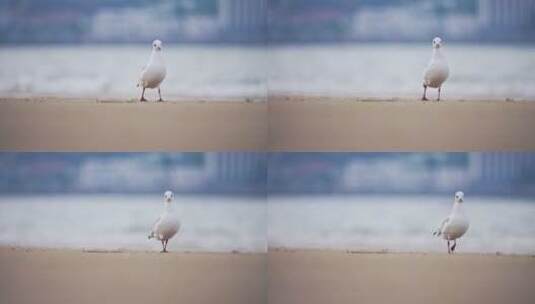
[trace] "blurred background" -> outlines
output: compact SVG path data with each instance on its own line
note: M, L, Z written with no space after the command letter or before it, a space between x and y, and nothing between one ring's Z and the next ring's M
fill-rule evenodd
M54 42L145 42L154 39L155 35L168 42L244 42L253 43L264 42L333 41L427 41L431 35L446 35L450 41L533 41L535 37L535 0L450 0L446 1L432 0L161 0L154 1L142 0L98 0L94 1L72 0L0 0L1 14L1 42L49 43Z
M535 254L535 157L535 153L485 153L274 153L270 155L268 181L268 245L273 248L312 248L375 251L430 252L447 252L446 246L442 240L432 236L432 232L450 212L455 191L465 192L465 210L471 221L470 229L464 237L460 239L458 249L463 252Z
M231 251L262 252L266 250L266 211L265 196L266 174L266 155L262 153L0 153L0 245L113 249L124 248L129 249L160 250L159 242L146 240L153 224L163 210L163 193L167 190L175 191L175 207L183 227L178 236L169 243L170 249L184 251Z
M182 251L265 251L267 247L339 249L345 250L446 251L445 244L430 234L450 212L455 191L465 191L465 210L471 221L470 230L460 241L459 250L465 252L491 252L535 254L535 153L486 152L482 153L274 153L211 152L207 153L0 153L0 245L86 248L159 250L159 243L145 238L162 209L163 192L168 189L175 191L175 205L184 227L178 238L170 243L171 249Z
M335 194L346 193L413 193L420 194L431 193L450 194L461 188L473 194L524 197L535 197L535 153L499 152L466 153L375 153L270 153L269 170L269 192L287 194L316 193L331 193Z
M244 99L265 100L268 87L271 94L301 94L413 97L420 95L422 71L430 58L432 37L441 36L445 42L445 51L451 66L451 78L446 84L444 96L460 98L506 98L529 99L535 97L535 76L531 72L535 67L535 0L313 0L118 0L96 1L68 0L0 0L0 63L4 67L0 72L0 95L64 95L136 98L138 93L135 88L137 78L149 55L151 40L158 38L164 40L164 53L168 68L168 77L163 85L164 94L171 98Z

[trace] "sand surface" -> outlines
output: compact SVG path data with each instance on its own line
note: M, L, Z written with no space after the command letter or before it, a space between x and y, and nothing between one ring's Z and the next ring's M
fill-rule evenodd
M270 137L269 146L271 150L280 151L286 150L297 151L301 150L316 151L471 151L494 150L535 150L535 137L533 133L535 129L535 101L474 101L446 100L439 102L432 101L424 102L416 100L392 100L295 96L272 96L269 101Z
M189 101L172 101L161 103L150 102L144 103L115 100L73 100L65 98L0 98L0 150L21 151L236 151L262 151L266 149L274 151L490 151L535 150L535 101L478 101L446 100L439 102L396 99L391 100L300 96L271 96L269 102Z
M270 251L268 255L269 304L315 304L334 303L339 304L352 303L408 303L412 304L421 303L448 304L471 303L498 304L509 303L522 304L535 303L535 257L523 256L470 255L424 254L370 253L352 253L332 251Z
M15 249L0 247L0 303L101 303L129 303L182 303L187 304L200 303L224 303L245 304L266 303L266 285L265 270L266 254L184 253L170 253L166 254L143 252L105 253L99 252L93 253L71 250Z
M401 253L369 253L309 250L272 250L267 254L219 253L176 253L162 254L154 252L86 252L79 250L31 249L0 247L0 303L244 303L303 304L335 303L339 304L350 303L483 303L487 304L510 303L533 303L535 299L535 256L508 256L465 254L450 256L445 254Z
M232 150L253 151L264 150L267 137L267 106L265 102L248 103L244 102L212 101L208 102L171 101L162 103L152 102L143 103L117 101L73 100L61 98L32 98L26 99L0 98L0 150L21 151L183 151L213 151Z

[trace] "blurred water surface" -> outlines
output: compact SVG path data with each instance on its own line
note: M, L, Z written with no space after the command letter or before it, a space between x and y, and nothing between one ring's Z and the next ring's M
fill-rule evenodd
M271 50L271 63L269 87L270 93L314 94L319 95L373 97L420 97L423 91L422 84L423 72L431 56L431 44L380 44L365 43L359 44L312 46L296 46L276 47ZM535 74L531 72L535 69L535 46L482 45L466 44L449 44L445 43L443 51L450 65L450 77L445 84L442 92L444 98L535 98ZM436 97L436 90L429 90L430 96Z
M270 94L301 94L370 97L419 97L422 91L421 82L422 74L431 54L431 44L408 44L354 43L350 44L275 46L164 45L164 58L167 64L168 75L162 86L163 97L178 99L244 99L265 100L268 89ZM0 48L0 95L46 95L71 96L102 98L106 97L137 99L141 90L136 87L137 79L150 54L150 44L144 45L16 46L4 46ZM451 44L445 43L444 50L451 67L450 78L444 87L443 98L535 98L535 45L497 45ZM157 97L155 90L150 90L148 96L153 99Z
M163 202L160 195L33 195L29 196L0 196L0 244L7 245L80 248L161 250L159 241L148 240L147 236L153 224L163 209ZM228 252L234 250L252 252L264 252L266 248L266 205L264 199L255 197L209 196L187 196L175 195L176 211L181 220L182 228L178 236L169 242L169 249L179 250Z
M148 61L151 50L151 44L145 46L140 45L54 46L21 46L0 48L0 94L21 95L45 95L74 96L102 98L106 97L119 98L139 98L141 91L136 85L142 69ZM163 55L167 68L167 76L161 87L164 98L205 98L210 99L265 98L266 94L265 79L266 79L265 56L266 51L258 47L244 47L220 46L219 47L164 45ZM148 97L152 99L158 98L156 90L147 90Z
M268 241L270 247L370 250L380 250L429 252L445 252L446 246L443 241L432 236L432 232L449 213L452 202L448 197L431 195L297 196L270 196L267 205L263 197L176 195L176 211L181 218L182 229L178 236L170 242L170 249L181 251L205 251L228 252L234 250L252 252L265 252ZM84 248L158 250L160 245L157 241L146 239L151 226L162 210L161 195L31 195L27 196L0 196L0 245ZM471 221L469 231L459 242L459 252L535 254L535 201L531 199L472 197L466 196L465 210Z
M270 247L337 249L362 250L366 251L387 250L407 252L447 252L445 241L432 236L432 232L449 213L452 205L452 198L440 196L392 196L370 195L368 196L270 196L268 206L268 241ZM465 252L531 254L535 254L535 200L519 199L471 197L467 194L464 207L471 222L468 232L458 241L458 252Z

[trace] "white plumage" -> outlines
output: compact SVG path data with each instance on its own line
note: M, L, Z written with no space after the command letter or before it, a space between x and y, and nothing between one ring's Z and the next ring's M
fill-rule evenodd
M154 238L161 241L162 245L162 252L167 252L166 248L169 240L179 231L180 227L180 223L173 209L173 202L174 194L170 191L166 191L164 195L164 210L158 219L154 224L151 232L148 237L149 239Z
M427 100L426 91L428 87L434 88L438 88L438 94L437 101L440 101L440 96L442 84L446 81L449 75L449 67L446 59L441 50L442 45L442 41L439 37L433 38L433 51L431 59L427 67L424 72L423 82L424 92L421 100Z
M153 89L157 87L159 96L159 101L163 101L161 96L160 85L164 79L166 75L166 68L162 56L162 42L159 40L154 40L152 46L152 51L149 60L147 64L142 71L138 84L140 86L143 88L141 97L139 101L147 101L144 97L145 88L149 88Z
M455 193L455 198L451 213L448 217L443 220L440 226L433 234L447 240L448 253L453 253L456 247L456 240L465 234L469 227L469 221L464 212L463 204L464 200L464 193L459 191ZM454 242L453 246L450 247L450 241Z

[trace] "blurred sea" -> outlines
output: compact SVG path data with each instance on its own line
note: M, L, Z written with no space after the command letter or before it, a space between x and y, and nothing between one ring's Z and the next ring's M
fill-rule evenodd
M74 248L160 250L162 245L157 241L147 239L148 233L163 209L162 195L80 195L69 195L0 196L0 245ZM182 227L177 236L168 243L171 250L188 251L230 252L234 250L248 252L266 252L266 205L263 197L187 196L175 195L175 209L181 220Z
M48 46L20 46L0 48L0 95L44 95L103 98L129 98L138 99L142 90L136 87L140 74L150 55L151 45L145 46L138 45ZM265 49L255 47L243 47L221 46L216 47L172 45L164 45L163 54L167 69L167 76L161 87L163 98L243 99L248 98L265 99L266 93L265 81L266 77L265 58ZM147 90L147 96L151 99L157 98L157 90Z
M268 88L271 95L283 93L340 96L377 97L418 97L422 94L421 80L423 71L431 55L431 44L400 44L356 43L332 45L259 46L183 45L164 45L164 56L168 69L168 76L162 86L163 97L177 99L212 99L265 100ZM138 99L140 92L136 85L142 67L147 63L151 45L112 45L48 46L37 45L33 46L0 46L0 95L19 96L48 95L81 97ZM495 45L451 44L445 43L444 50L451 67L450 78L444 87L443 98L535 98L535 45ZM156 98L156 91L150 90L148 97Z
M271 51L269 93L307 94L337 96L380 97L398 97L419 98L423 92L422 83L423 71L427 65L432 53L431 44L375 44L366 43L360 44L276 47ZM445 43L443 51L450 65L450 77L444 86L442 92L444 98L516 98L521 99L535 97L535 74L531 72L535 69L535 46L482 45L464 44L449 44ZM431 89L428 93L432 98L436 98L436 89Z
M268 207L268 239L269 247L335 249L373 251L387 250L405 252L447 252L445 241L432 236L432 232L449 213L452 205L452 199L441 196L393 196L368 195L364 196L270 196ZM471 222L469 230L458 242L458 252L535 254L535 200L525 199L471 197L467 194L465 202L465 211Z
M433 237L431 233L449 213L452 201L444 196L391 195L337 196L270 196L267 206L263 197L177 195L175 199L176 210L181 219L182 229L178 236L169 243L170 249L180 251L204 251L227 252L234 250L248 252L265 252L268 241L270 247L307 248L377 251L382 250L409 252L445 252L446 246L443 240ZM0 196L0 245L79 248L159 250L161 245L156 241L146 239L151 226L162 210L161 195L65 195ZM459 252L535 254L535 201L528 199L473 197L466 196L465 210L471 221L471 225L467 233L459 242Z

